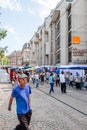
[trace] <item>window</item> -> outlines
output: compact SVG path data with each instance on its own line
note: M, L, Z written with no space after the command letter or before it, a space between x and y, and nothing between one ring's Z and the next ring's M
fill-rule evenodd
M71 46L71 36L72 38L71 31L71 5L68 10L68 47Z
M72 45L71 44L71 36L72 38L71 34L71 30L68 34L68 46Z
M72 60L72 53L71 49L69 50L68 51L68 62L69 64Z
M57 36L60 32L60 20L57 25Z
M71 14L68 18L68 32L71 28Z
M51 54L51 65L53 65L53 54Z
M59 48L60 50L60 14L57 19L56 32L56 52Z
M46 44L44 44L44 54L46 54Z
M51 24L51 40L53 40L53 28Z
M68 9L68 16L71 15L71 5Z
M57 51L60 47L60 36L57 37L56 45L56 49Z
M56 30L57 36L60 32L60 14L57 19L57 24L56 28L58 28Z
M51 24L51 52L53 52L53 29Z
M46 33L45 34L45 41L48 42L49 40L49 36L48 32Z
M60 63L60 51L58 51L56 55L56 64Z

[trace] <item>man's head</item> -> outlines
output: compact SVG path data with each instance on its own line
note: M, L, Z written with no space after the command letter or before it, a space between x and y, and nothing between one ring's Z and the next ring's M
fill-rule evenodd
M27 75L23 74L21 74L17 77L19 78L19 82L21 87L24 87L26 83L25 82L25 78L27 78Z

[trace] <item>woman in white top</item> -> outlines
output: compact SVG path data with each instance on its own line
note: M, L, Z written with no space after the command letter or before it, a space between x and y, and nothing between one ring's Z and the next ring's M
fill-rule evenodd
M66 93L66 88L65 75L63 70L60 75L60 78L61 90L62 93Z

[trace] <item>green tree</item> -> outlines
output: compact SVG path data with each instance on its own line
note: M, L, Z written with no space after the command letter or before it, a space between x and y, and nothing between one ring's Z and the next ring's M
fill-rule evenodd
M3 28L0 28L0 40L5 38L4 37L6 37L7 34L7 30ZM0 15L1 15L1 7L0 7ZM0 24L2 24L0 23ZM1 21L0 22L1 22Z
M2 59L4 56L4 50L2 49L0 49L0 64L2 64Z
M5 38L7 34L7 30L5 29L1 29L0 27L0 40Z
M2 64L2 59L5 55L5 51L6 52L8 47L7 46L5 47L0 47L0 64Z
M3 66L4 65L8 65L9 61L9 59L5 56L1 59L2 61Z

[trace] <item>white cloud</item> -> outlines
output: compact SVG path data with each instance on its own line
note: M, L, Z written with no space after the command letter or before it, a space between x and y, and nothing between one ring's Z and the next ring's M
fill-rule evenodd
M20 40L18 39L20 39L18 35L16 30L15 29L15 28L10 25L6 25L5 28L6 30L7 28L7 34L8 32L7 37L8 35L13 37L15 39L16 43L20 43Z
M7 29L8 33L16 34L14 33L16 33L15 28L9 25L7 25L6 24L5 29Z
M34 15L35 13L35 11L33 9L29 8L28 9L28 13Z
M22 41L18 33L17 32L17 31L13 26L9 25L5 25L4 28L7 29L7 36L3 39L1 41L0 46L3 47L8 46L8 47L7 51L8 49L7 55L9 55L12 51L17 50L21 50L22 48L21 49L22 45L21 44L21 48L20 45L22 42Z
M18 2L16 1L18 0L0 0L0 7L2 8L6 8L4 9L9 8L11 10L13 10L20 11L21 9L22 8L20 3Z
M32 0L32 1L37 3L46 8L51 9L55 8L56 4L61 0Z
M42 19L42 20L47 16L48 16L51 10L55 8L58 2L60 2L60 0L32 0L30 1L35 2L41 6L40 10L39 13L40 11L40 15Z

